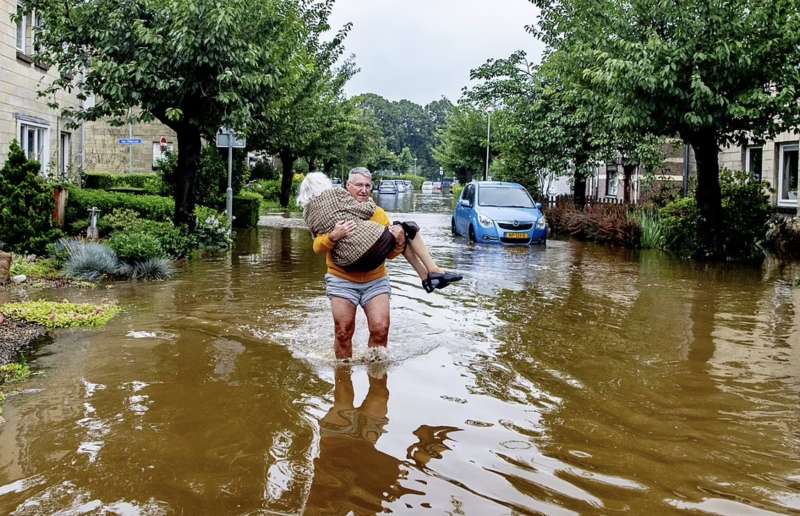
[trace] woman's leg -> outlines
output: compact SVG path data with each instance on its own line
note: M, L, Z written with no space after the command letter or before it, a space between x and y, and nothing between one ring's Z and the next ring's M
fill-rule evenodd
M412 264L421 278L426 279L429 273L441 273L442 271L434 261L430 254L427 246L421 234L418 233L413 240L407 239L406 249L404 255ZM419 261L419 265L424 268L424 274L409 256L409 254L413 254L415 258Z

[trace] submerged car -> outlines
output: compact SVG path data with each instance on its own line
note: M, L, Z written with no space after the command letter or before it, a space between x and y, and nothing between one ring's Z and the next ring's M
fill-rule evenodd
M505 182L481 182L468 183L456 203L451 222L451 229L454 234L466 236L470 241L525 245L536 243L546 243L547 235L547 224L539 203L534 202L527 190L521 184Z
M378 187L378 194L391 195L398 193L398 188L395 180L382 180Z

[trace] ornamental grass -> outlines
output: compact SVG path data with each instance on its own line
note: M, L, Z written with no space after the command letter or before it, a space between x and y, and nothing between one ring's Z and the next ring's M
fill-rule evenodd
M106 324L121 311L117 305L113 304L94 305L90 304L76 304L65 301L60 302L45 301L44 300L19 303L11 303L0 305L0 312L8 317L42 325L49 329L79 327L100 327Z

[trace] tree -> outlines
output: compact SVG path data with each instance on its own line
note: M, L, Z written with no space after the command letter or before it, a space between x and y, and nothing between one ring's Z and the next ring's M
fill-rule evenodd
M157 119L174 130L178 141L178 163L174 181L175 223L193 226L196 197L196 177L203 137L210 140L222 124L245 129L252 118L254 104L282 95L275 87L279 78L291 73L292 61L286 59L304 32L304 12L297 0L257 0L253 2L219 2L212 0L133 0L122 3L110 0L24 0L24 10L37 12L42 24L36 29L36 60L43 65L56 67L58 77L44 88L43 93L54 97L58 90L76 90L81 100L92 100L79 109L63 108L65 116L76 122L107 117L116 122ZM303 3L306 9L315 10L320 7Z
M558 74L574 89L609 115L614 124L628 133L654 134L669 137L679 136L694 149L698 167L696 199L700 215L698 226L699 257L722 258L723 249L718 153L722 145L762 139L796 124L798 119L797 87L800 80L800 32L798 28L798 8L795 0L750 0L665 2L661 0L532 0L541 10L539 25L531 30L549 46L550 52L562 53Z
M357 70L349 59L336 66L343 51L343 42L352 25L346 25L328 41L322 41L322 35L331 28L328 22L334 0L326 0L320 7L306 13L305 19L308 30L304 36L304 41L289 57L294 65L292 73L279 78L277 86L284 96L276 101L269 99L259 107L260 115L253 128L253 143L255 148L279 155L282 165L282 175L280 200L281 206L288 206L294 172L294 163L300 157L308 157L310 167L315 167L317 158L323 153L326 139L336 137L328 132L338 124L338 109L342 101L342 91L345 84Z
M439 144L433 149L434 158L444 170L458 178L460 182L465 183L470 181L475 177L482 178L485 168L487 138L487 116L485 112L465 103L455 108L450 114L446 125L438 133ZM497 156L499 145L492 145L491 150L492 155Z

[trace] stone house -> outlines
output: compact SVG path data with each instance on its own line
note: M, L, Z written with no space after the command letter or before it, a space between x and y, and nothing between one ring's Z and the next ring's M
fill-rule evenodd
M40 84L54 78L54 74L37 65L32 57L35 39L36 15L22 17L16 22L10 18L20 9L17 0L0 0L0 167L5 162L11 140L17 140L28 157L42 163L42 173L51 177L76 179L80 171L138 172L151 171L165 149L175 150L176 142L175 133L160 123L137 124L132 126L113 126L106 121L88 122L76 127L71 126L59 111L48 107L48 99L37 96ZM61 92L55 97L59 105L78 108L81 104L75 95ZM126 145L118 143L122 139L142 140L142 144Z

